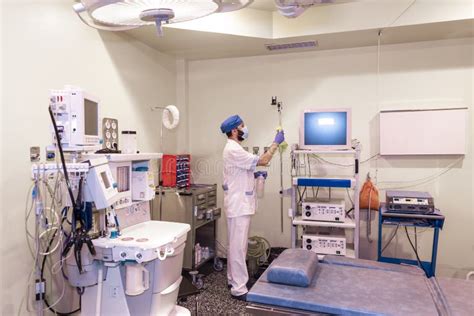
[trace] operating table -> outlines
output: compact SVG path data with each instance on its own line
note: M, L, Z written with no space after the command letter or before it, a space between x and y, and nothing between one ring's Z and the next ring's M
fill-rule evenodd
M326 314L349 315L474 315L474 281L442 278L427 278L422 270L413 266L406 266L335 256L326 256L319 263L317 258L308 251L301 249L287 249L272 263L247 294L247 312L253 315L303 315Z

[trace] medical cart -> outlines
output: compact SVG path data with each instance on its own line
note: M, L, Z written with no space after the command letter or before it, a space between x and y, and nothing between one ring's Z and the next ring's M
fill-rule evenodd
M439 210L435 209L435 212L428 214L406 214L387 212L386 204L382 203L379 210L379 221L378 228L379 234L377 250L378 256L378 261L383 262L399 264L403 264L418 265L418 261L416 260L407 259L383 256L382 251L382 239L383 227L388 225L400 227L430 228L434 229L433 235L432 252L430 261L421 261L421 264L427 275L429 277L435 276L438 243L439 237L439 232L443 227L445 218Z
M298 172L292 176L291 201L291 208L288 213L291 218L291 243L293 248L302 247L302 241L298 236L298 227L314 227L339 228L345 230L353 230L353 243L349 243L346 254L347 257L359 258L359 237L360 233L359 214L359 195L360 187L359 172L360 150L358 144L355 149L345 150L299 150L295 149L291 151L292 163L292 170L298 170L300 162L306 163L310 163L310 157L329 156L337 157L340 156L350 156L353 160L353 171L352 175L340 177L323 176L316 174L307 173L301 174ZM351 199L353 202L353 218L345 217L344 222L307 220L303 219L301 212L301 207L298 202L298 198L302 191L313 188L346 189L353 189L353 193Z
M190 271L193 278L196 282L196 288L202 286L201 278L195 279L196 271L209 261L213 260L213 266L216 271L221 271L223 268L223 262L217 257L216 246L216 224L221 215L221 209L217 207L217 185L195 184L183 189L171 188L157 188L156 195L152 207L152 219L156 220L185 223L190 225L191 229L188 234L184 254L184 258L183 269ZM200 256L196 255L197 249L197 243L201 249L207 248L208 252L203 252Z

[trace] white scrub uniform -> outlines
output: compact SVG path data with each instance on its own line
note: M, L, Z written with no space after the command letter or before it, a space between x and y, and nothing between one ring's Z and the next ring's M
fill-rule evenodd
M244 150L242 146L236 141L229 139L223 151L223 161L224 165L223 178L224 200L224 208L227 216L229 249L227 255L227 272L228 282L232 287L231 294L235 296L239 296L248 292L246 285L248 278L248 274L246 265L247 241L251 215L255 214L256 206L254 172L256 168L259 157L251 154Z

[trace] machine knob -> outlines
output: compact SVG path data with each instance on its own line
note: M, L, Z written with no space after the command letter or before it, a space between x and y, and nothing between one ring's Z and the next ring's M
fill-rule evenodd
M141 253L137 253L136 256L137 259L141 259L143 257Z
M312 248L312 246L310 245L308 245L306 246L307 250L311 250Z
M311 206L310 205L306 205L305 208L306 210L310 210L311 208Z
M312 241L309 237L306 241L309 245Z
M121 252L120 255L123 259L124 258L127 256L126 252Z
M305 213L306 217L310 217L311 216L311 212L309 211L308 211Z

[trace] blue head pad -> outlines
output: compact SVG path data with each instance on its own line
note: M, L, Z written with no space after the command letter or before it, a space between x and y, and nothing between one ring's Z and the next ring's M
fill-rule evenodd
M222 132L223 133L227 133L231 131L231 130L236 128L244 121L237 115L233 115L228 118L221 124L220 128Z
M267 277L269 282L302 287L308 287L311 283L317 269L318 261L317 253L303 249L287 249L280 254L278 258L274 260L268 269Z

